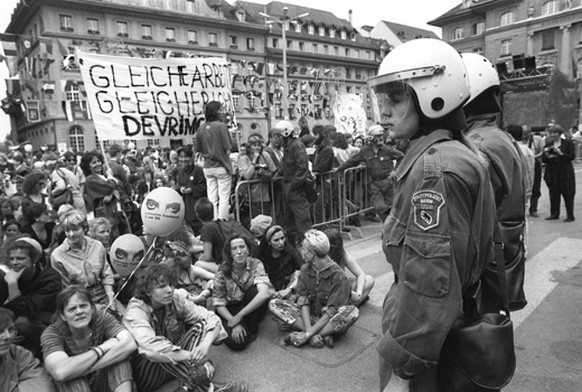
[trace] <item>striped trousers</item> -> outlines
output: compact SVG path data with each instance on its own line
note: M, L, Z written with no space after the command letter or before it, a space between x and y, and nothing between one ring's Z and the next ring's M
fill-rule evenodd
M68 381L56 383L56 388L58 392L72 392L113 391L122 384L128 381L133 381L130 360L125 360L100 370L93 374L78 378Z
M173 363L152 362L143 355L135 355L132 362L134 375L134 379L140 392L147 392L155 390L164 384L174 379L178 379L189 388L190 391L201 392L206 392L210 383L209 379L202 381L205 377L200 377L200 371L205 372L204 367L192 364L188 361ZM198 321L181 337L179 341L175 344L185 350L191 351L194 348L202 341L206 332L206 323L203 321Z

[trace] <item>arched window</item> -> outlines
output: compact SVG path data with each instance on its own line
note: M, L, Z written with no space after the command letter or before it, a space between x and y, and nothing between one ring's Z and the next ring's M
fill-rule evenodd
M85 148L83 132L83 128L77 125L73 125L69 130L69 146L77 151L85 151Z
M514 10L510 10L501 14L500 21L500 26L505 26L514 23L515 19L515 12Z
M542 16L549 15L556 13L558 10L557 3L555 0L551 0L542 4L541 12Z

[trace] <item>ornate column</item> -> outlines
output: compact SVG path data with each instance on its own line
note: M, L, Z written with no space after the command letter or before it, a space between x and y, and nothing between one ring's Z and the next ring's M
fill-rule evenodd
M529 32L527 33L526 52L527 56L533 56L535 55L534 48L534 42L533 40L534 32Z
M572 75L571 57L570 42L570 33L571 23L566 25L560 26L560 30L562 30L562 38L560 52L560 70L569 77L573 76Z

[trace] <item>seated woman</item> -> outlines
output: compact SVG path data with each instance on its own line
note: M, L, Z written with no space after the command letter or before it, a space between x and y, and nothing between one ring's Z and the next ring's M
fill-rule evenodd
M374 278L370 275L366 275L362 268L351 255L347 252L343 246L343 240L339 231L335 229L328 229L324 231L329 240L330 246L329 257L339 265L345 271L346 269L350 271L354 278L347 277L350 281L352 290L350 303L353 305L358 306L365 302L369 299L369 294L375 283Z
M7 265L0 265L0 307L11 310L16 318L14 325L19 335L18 344L26 348L40 358L40 338L43 331L50 323L56 309L55 300L61 289L61 280L59 274L51 267L43 268L39 261L43 252L39 243L30 237L19 237L6 244L7 256Z
M57 314L54 322L43 332L41 340L46 370L57 383L57 390L61 392L88 391L131 392L133 385L131 364L127 358L137 349L131 335L117 320L104 309L96 307L89 292L83 287L74 285L64 289L57 297Z
M301 249L301 253L306 263L301 269L297 289L299 297L296 304L286 300L274 299L270 302L269 307L272 313L279 319L302 332L293 332L285 338L285 343L299 347L309 342L311 346L318 348L325 346L334 347L334 338L345 332L359 318L359 310L354 306L349 304L351 291L349 282L343 271L328 255L330 248L329 239L323 232L311 229L305 233Z
M232 349L238 351L243 350L249 344L256 339L260 323L267 309L268 303L273 289L268 277L260 260L249 256L253 245L252 239L238 235L233 235L226 242L224 246L224 260L215 276L213 295L213 303L216 312L222 319L228 334L225 344Z
M188 294L188 299L197 304L206 307L207 299L211 296L212 282L214 278L214 274L200 267L192 265L192 259L189 247L183 241L170 241L166 244L171 253L171 257L166 259L166 264L175 270L178 276L176 288L185 290Z
M17 345L13 344L15 338L14 315L10 310L0 308L0 391L7 392L53 392L55 389L52 380L41 365L40 361L33 356L29 351Z
M303 260L299 251L286 240L285 233L282 227L278 225L272 225L266 229L260 244L258 255L258 259L263 263L265 270L276 291L275 297L285 299L290 297L297 285L297 279L300 268L303 264Z
M88 229L86 217L83 213L77 210L73 210L62 216L61 223L65 229L66 238L60 246L54 250L51 256L51 265L61 276L64 285L78 284L90 290L93 302L100 304L107 305L114 300L114 274L107 260L106 251L101 242L84 235Z
M248 389L245 383L216 384L211 382L215 369L207 358L212 345L221 342L227 335L218 317L212 312L189 301L184 291L174 289L177 282L177 277L174 271L164 264L156 264L138 272L135 295L129 303L123 322L136 341L140 355L135 357L133 367L138 390L142 392L153 391L172 379L179 379L182 391L206 391L213 387L214 391L246 392Z

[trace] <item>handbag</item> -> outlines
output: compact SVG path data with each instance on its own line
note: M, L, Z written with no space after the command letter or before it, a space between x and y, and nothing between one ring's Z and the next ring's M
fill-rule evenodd
M516 362L514 343L513 324L510 317L507 293L507 282L503 252L503 246L497 223L495 229L495 252L497 264L497 271L502 297L503 310L507 314L493 313L482 314L480 310L481 298L481 281L479 280L463 298L464 318L455 322L443 345L438 363L438 379L440 390L447 392L478 392L497 391L509 384L515 372Z
M66 179L59 170L56 170L57 174L65 181L66 187L63 191L56 194L52 190L48 198L49 203L50 203L56 211L59 207L64 204L73 204L73 195L72 191L68 186Z

